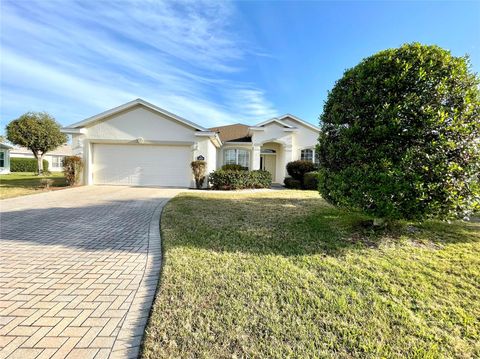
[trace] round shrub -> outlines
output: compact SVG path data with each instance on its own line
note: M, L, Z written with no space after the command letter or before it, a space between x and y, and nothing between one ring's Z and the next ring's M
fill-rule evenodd
M284 180L284 184L286 188L293 189L301 189L302 187L302 182L299 180L295 179L291 177L286 177Z
M305 173L311 172L315 170L315 164L310 161L300 160L296 160L298 161L293 161L288 163L286 167L288 174L293 178L303 183L303 180Z
M318 176L318 172L308 172L310 173L306 173L304 177L303 188L307 190L318 190L318 182L319 184Z
M383 51L365 59L352 69L347 70L328 95L321 118L322 127L319 140L320 170L320 181L319 188L324 198L336 205L360 209L379 218L401 219L446 218L468 215L478 201L480 130L480 101L479 80L470 70L468 59L464 57L454 57L448 51L436 46L426 46L415 43Z

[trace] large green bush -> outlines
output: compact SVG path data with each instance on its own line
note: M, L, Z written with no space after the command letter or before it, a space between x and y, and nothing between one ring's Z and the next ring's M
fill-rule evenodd
M219 190L232 190L252 188L269 188L272 181L271 175L268 171L258 170L250 171L228 170L220 169L209 174L209 179L212 189Z
M363 60L360 64L346 71L329 94L321 118L322 127L319 141L320 167L320 193L333 204L351 208L357 208L377 217L396 219L421 219L431 217L447 218L467 215L478 201L480 129L480 94L478 77L470 71L468 59L464 57L454 57L448 51L435 46L426 46L414 43L383 51Z
M23 158L11 157L10 160L10 171L13 172L37 172L38 174L38 163L37 159L33 158ZM48 173L48 168L49 164L47 160L43 160L43 170Z

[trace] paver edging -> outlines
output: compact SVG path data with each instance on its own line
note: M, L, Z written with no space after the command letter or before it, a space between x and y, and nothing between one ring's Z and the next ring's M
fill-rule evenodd
M128 311L121 325L120 330L113 346L110 358L138 358L140 351L140 347L155 296L161 268L161 248L160 221L162 212L165 205L170 199L166 199L159 203L154 212L150 221L148 235L148 239L147 258L143 275L136 293Z

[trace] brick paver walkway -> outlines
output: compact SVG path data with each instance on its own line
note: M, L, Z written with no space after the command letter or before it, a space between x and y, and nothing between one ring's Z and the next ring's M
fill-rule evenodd
M105 186L92 186L64 190L0 201L0 358L119 358L136 358L157 283L161 260L158 220L163 204L180 191L174 189L136 188Z

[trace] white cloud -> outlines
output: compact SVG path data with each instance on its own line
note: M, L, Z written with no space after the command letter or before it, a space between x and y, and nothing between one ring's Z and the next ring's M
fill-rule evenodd
M254 123L277 114L273 105L267 100L264 92L250 83L234 81L230 75L241 71L248 45L228 29L230 19L236 11L229 2L184 1L180 2L105 2L60 2L48 1L35 3L4 1L2 5L1 43L2 57L1 63L2 117L32 109L31 104L47 103L40 109L51 108L59 112L53 114L64 124L71 122L69 118L80 112L86 117L135 98L142 97L170 111L207 126L243 121ZM67 114L63 112L65 102L74 107ZM33 99L23 111L21 102L26 99Z

